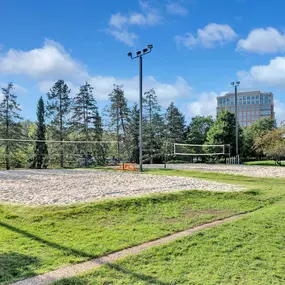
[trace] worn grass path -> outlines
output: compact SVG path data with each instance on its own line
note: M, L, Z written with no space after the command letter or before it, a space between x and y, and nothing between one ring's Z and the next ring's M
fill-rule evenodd
M103 265L110 264L116 261L131 255L135 255L155 246L159 246L183 237L189 236L197 232L202 230L207 229L229 222L233 221L245 215L246 214L241 214L230 217L212 222L170 235L169 236L152 241L133 247L104 256L85 262L74 265L72 265L52 271L48 273L13 283L12 285L44 285L62 278L66 278L73 277L77 275L85 273L90 270L98 268Z

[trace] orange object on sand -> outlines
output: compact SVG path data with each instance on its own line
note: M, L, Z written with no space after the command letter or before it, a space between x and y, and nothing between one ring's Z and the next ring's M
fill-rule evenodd
M120 163L118 168L116 169L119 170L123 170L136 171L138 170L136 164L132 163L124 163L126 164Z

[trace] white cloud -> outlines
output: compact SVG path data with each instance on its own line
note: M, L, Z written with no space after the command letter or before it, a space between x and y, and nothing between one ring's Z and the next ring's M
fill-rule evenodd
M274 59L272 59L268 65L253 66L249 71L242 71L238 72L238 76L239 78L246 86L251 87L257 84L269 86L285 87L285 57L277 57Z
M199 98L197 100L187 104L185 109L186 117L189 118L200 115L205 116L210 116L208 115L215 116L216 114L216 98L218 94L214 92L204 92L195 97Z
M134 46L135 44L135 42L138 37L135 33L130 33L126 30L121 30L107 29L107 32L113 36L113 37L119 41L124 43L129 46Z
M83 65L71 58L71 57L59 43L49 40L45 40L44 47L27 51L11 49L6 53L0 56L0 74L6 74L23 75L28 76L34 79L49 78L58 78L63 76L66 78L75 78L82 79L86 77L87 73Z
M229 42L233 40L237 37L237 35L233 29L228 25L223 25L214 23L210 23L202 29L198 29L196 38L190 33L186 33L186 35L184 36L176 36L175 39L177 44L182 44L187 47L190 48L196 45L200 45L205 47L208 48L212 48L218 45L222 46Z
M123 25L124 25L128 22L128 18L124 16L121 15L121 13L119 13L111 15L111 17L109 21L109 25L112 26L117 27L115 28L121 29Z
M123 15L120 13L112 14L109 23L109 28L104 30L111 35L116 39L124 43L129 46L135 46L135 40L139 37L134 33L128 31L131 26L140 26L138 27L147 26L154 26L161 23L162 19L158 11L150 6L148 2L140 1L140 4L142 11L141 13L137 12L132 12L127 15Z
M166 8L167 8L167 12L170 14L178 15L182 16L186 16L188 14L188 10L178 3L174 2L173 3L169 3Z
M190 98L192 94L192 89L185 80L181 77L177 77L173 83L163 83L159 82L152 76L146 76L143 80L144 92L148 91L149 89L154 88L158 97L159 102L165 107L172 101L182 98ZM89 79L90 84L94 86L94 93L97 100L108 100L108 94L113 90L113 84L119 85L123 85L124 87L125 94L128 100L133 103L138 102L139 86L139 77L127 78L104 77L102 76L94 76Z
M187 34L184 36L176 36L175 39L177 45L181 45L181 44L185 46L186 47L191 48L191 47L196 45L197 43L197 41L193 35L189 33L185 33Z
M260 53L269 53L284 52L285 50L285 34L282 34L277 30L271 27L267 27L269 28L263 29L264 28L255 29L251 31L246 39L240 39L237 46L237 50L243 50L251 52Z
M285 120L285 105L284 103L279 101L280 100L274 100L274 106L275 116L277 124L278 125L280 125L280 122Z

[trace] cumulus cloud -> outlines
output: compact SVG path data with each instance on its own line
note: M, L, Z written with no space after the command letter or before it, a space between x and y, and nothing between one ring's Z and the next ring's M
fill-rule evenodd
M279 101L280 100L274 100L274 108L276 121L278 125L283 121L285 120L285 105L284 103Z
M112 14L110 19L109 21L109 25L117 28L120 29L128 22L128 18L124 16L121 15L121 13L115 13L117 14Z
M237 50L244 50L249 52L262 53L271 53L284 52L285 50L285 34L281 34L279 31L274 28L270 27L264 29L263 28L255 29L251 31L246 39L240 39L237 45Z
M234 40L237 36L236 32L228 25L223 25L214 23L210 23L202 29L198 29L196 38L190 33L186 33L186 35L182 36L176 36L175 39L176 43L179 45L181 44L189 48L191 48L196 45L200 45L207 48L212 48L218 45L222 46L229 42Z
M138 37L135 33L131 33L126 30L121 30L107 29L107 32L111 35L116 39L121 42L124 43L129 46L134 46L135 44L135 42Z
M181 77L177 77L173 83L162 83L158 81L152 76L146 76L143 80L144 84L144 88L143 92L145 92L152 88L154 88L158 97L159 102L165 107L172 101L183 98L191 98L193 91L186 81ZM108 94L113 90L113 84L118 85L123 85L126 97L131 103L138 102L138 97L139 91L138 87L139 77L127 78L122 78L98 76L94 76L89 79L89 83L95 87L94 92L97 100L108 100Z
M140 1L140 5L142 10L141 12L132 12L126 15L122 15L120 12L111 15L109 22L109 28L104 30L111 35L117 40L124 43L129 46L135 46L135 40L139 37L134 33L129 31L130 26L140 26L138 27L147 26L154 26L161 23L162 19L158 11L154 9L146 2Z
M201 93L196 96L197 99L187 104L184 111L186 115L186 117L190 119L191 118L195 116L201 115L204 116L210 116L208 115L215 116L216 114L216 98L218 94L214 92L205 92Z
M171 14L182 16L186 16L188 14L188 10L181 5L181 4L175 2L171 2L173 3L170 3L166 6L167 10L168 13Z
M250 87L256 84L258 84L270 86L274 86L285 87L285 80L284 82L285 74L285 57L277 57L274 59L272 59L268 65L253 66L249 71L242 71L238 72L238 76L241 81L246 85Z
M84 66L72 58L60 44L51 40L45 40L43 47L27 51L11 49L7 52L1 55L0 56L0 74L11 74L28 76L34 79L49 78L58 78L63 75L67 78L75 78L82 79L86 77L87 73Z

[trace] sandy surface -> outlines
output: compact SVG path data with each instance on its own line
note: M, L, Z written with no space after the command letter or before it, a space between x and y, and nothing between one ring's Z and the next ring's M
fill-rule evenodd
M15 170L13 171L0 171L0 202L9 202L36 205L61 204L67 204L77 202L91 201L115 197L135 196L140 195L157 192L168 192L178 190L189 190L194 189L199 190L222 191L238 191L243 189L241 188L226 184L207 181L194 178L173 177L122 172L109 172L97 170Z
M199 164L167 164L167 168L171 169L188 170L192 170L208 172L219 172L229 174L242 175L246 176L261 177L268 177L275 178L273 177L285 178L285 167L276 166L257 166L237 165L233 165ZM151 168L162 168L165 166L161 164L155 165L144 165L144 167Z

